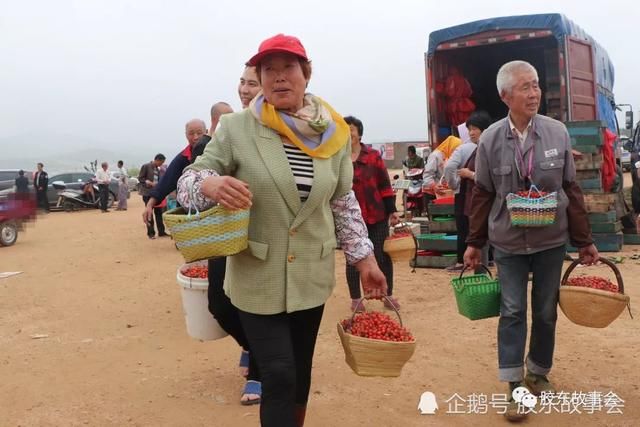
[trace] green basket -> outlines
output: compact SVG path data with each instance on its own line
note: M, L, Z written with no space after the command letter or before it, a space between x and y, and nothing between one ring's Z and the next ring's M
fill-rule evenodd
M477 320L486 318L499 316L500 312L500 286L498 280L493 278L489 270L483 264L486 274L476 274L463 277L464 269L458 278L452 278L451 283L454 290L459 313L471 320Z

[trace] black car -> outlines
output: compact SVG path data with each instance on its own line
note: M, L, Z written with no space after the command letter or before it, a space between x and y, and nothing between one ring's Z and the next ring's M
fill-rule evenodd
M18 176L19 169L0 169L0 191L7 190L12 190L15 184L15 180ZM24 175L28 178L30 190L33 190L32 173L29 171L24 171Z
M70 172L68 173L61 173L49 175L49 183L48 185L47 196L50 206L56 206L58 199L58 192L53 186L53 182L60 182L64 183L67 189L82 190L84 184L95 178L95 174L87 172ZM109 194L108 207L111 207L118 196L118 180L112 179L109 185ZM97 192L95 197L98 197Z

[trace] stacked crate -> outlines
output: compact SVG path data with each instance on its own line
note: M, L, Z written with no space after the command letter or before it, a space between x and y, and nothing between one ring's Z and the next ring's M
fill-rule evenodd
M419 251L415 264L412 259L410 266L414 267L437 268L445 268L456 263L457 238L453 204L436 204L432 203L428 205L428 230L421 228L423 234L417 235L418 247Z
M565 123L571 139L572 148L582 153L582 156L575 160L576 172L576 180L584 194L585 204L589 217L593 239L599 251L608 252L617 252L622 250L623 240L622 227L615 208L618 193L604 193L601 170L603 161L602 149L604 142L604 132L606 128L606 123L601 121L577 121ZM569 247L569 251L576 252L577 248Z

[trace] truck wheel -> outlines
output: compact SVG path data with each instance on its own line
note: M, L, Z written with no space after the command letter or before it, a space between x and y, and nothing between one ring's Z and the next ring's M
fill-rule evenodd
M5 246L10 246L14 244L17 240L18 230L16 224L12 222L5 222L0 225L0 245Z
M113 205L115 201L115 195L111 192L109 192L107 206L108 209L112 208Z

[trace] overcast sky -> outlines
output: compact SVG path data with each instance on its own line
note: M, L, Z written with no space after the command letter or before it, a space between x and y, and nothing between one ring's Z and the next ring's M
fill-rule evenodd
M138 153L164 151L172 157L186 142L183 133L185 121L195 117L206 119L212 102L226 100L236 109L241 108L235 88L244 63L256 50L261 40L279 32L296 35L302 40L315 68L309 90L323 97L343 114L354 114L364 121L366 142L427 138L424 61L430 31L483 18L520 14L562 12L583 28L608 51L616 72L615 92L617 103L631 103L640 110L640 61L637 53L638 27L640 7L635 1L590 2L577 0L485 1L388 1L312 1L112 0L58 0L54 1L0 0L0 140L4 146L14 136L25 152L40 150L48 141L63 147L62 136L72 145L86 138L87 143L111 150Z

